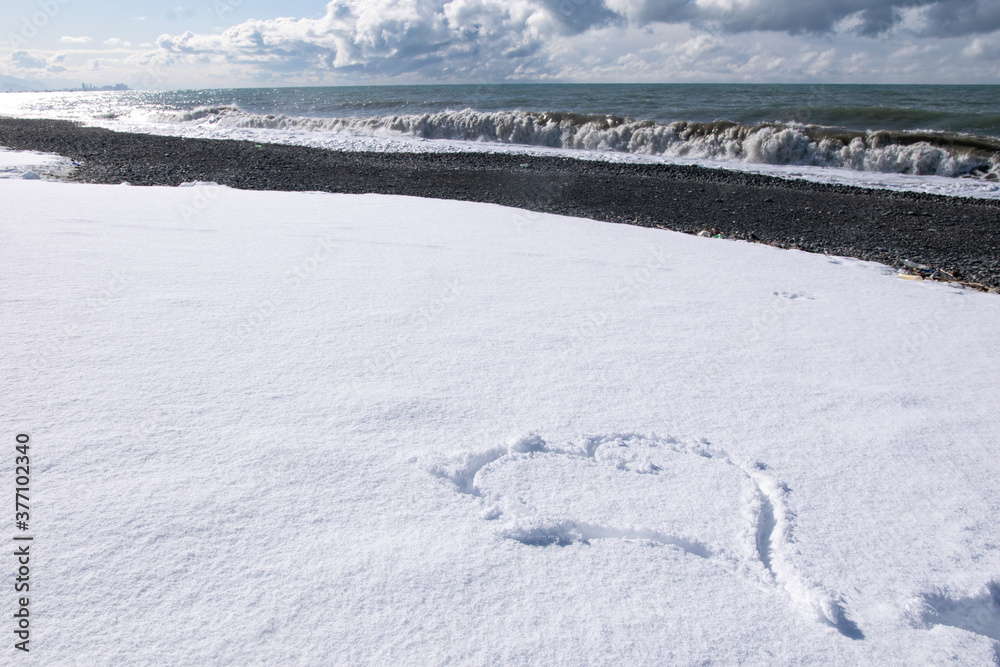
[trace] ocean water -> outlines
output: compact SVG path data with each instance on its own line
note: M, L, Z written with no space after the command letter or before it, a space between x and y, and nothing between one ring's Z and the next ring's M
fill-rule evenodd
M352 150L407 151L488 151L549 153L603 160L689 163L762 172L786 177L982 197L1000 197L1000 86L944 86L661 84L509 84L501 85L392 86L0 94L0 114L27 117L66 118L113 129L186 136L247 139Z

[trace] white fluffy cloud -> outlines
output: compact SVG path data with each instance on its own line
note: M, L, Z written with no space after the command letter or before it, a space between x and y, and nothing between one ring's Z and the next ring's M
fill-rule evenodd
M966 57L980 59L991 59L995 61L1000 58L1000 35L995 35L991 38L987 38L982 37L972 40L962 52Z
M13 53L9 56L8 61L11 65L19 69L28 70L34 70L43 69L48 65L47 61L33 56L25 51L18 51Z
M77 37L67 36L63 36L59 39L60 43L73 44L85 44L93 42L93 38L86 36Z
M178 36L162 35L157 42L161 62L172 63L191 55L214 56L278 71L309 66L363 75L392 75L433 70L456 76L506 76L517 67L518 61L531 58L552 37L579 33L621 19L616 14L598 5L573 6L573 0L564 0L572 10L560 11L558 4L527 0L500 1L496 0L402 0L336 0L328 5L326 14L320 19L300 19L250 20L218 34L204 35L189 32Z
M358 83L546 81L750 81L1000 82L1000 71L990 64L1000 42L1000 0L332 0L321 17L249 20L217 33L164 34L152 45L133 45L118 38L104 40L100 63L103 75L141 87L160 87ZM77 46L63 66L75 77L93 71L95 52L81 46L87 38L66 37L63 42ZM23 73L32 59L49 68L51 54L22 51L7 67Z
M0 58L0 72L8 75L30 77L42 77L58 75L66 71L64 64L66 60L66 56L62 54L42 55L34 54L21 50L12 52L4 58Z
M557 63L555 44L584 43L588 35L600 34L619 39L637 29L669 25L684 26L689 34L679 50L703 52L712 35L773 33L786 41L795 36L815 40L817 35L848 34L863 38L905 32L910 42L985 33L1000 29L1000 1L984 0L672 0L332 0L321 19L250 20L217 34L161 35L157 51L147 56L147 63L160 66L199 62L206 67L238 67L253 71L258 78L310 73L319 78L335 76L354 80L395 79L404 76L441 80L493 80L560 77L576 67L588 54L578 52L574 62ZM782 56L753 53L728 69L736 77L748 69L774 73L786 70L789 61ZM795 69L807 75L823 76L822 66L836 67L837 50L825 47L826 55ZM622 63L630 59L623 53L617 62Z

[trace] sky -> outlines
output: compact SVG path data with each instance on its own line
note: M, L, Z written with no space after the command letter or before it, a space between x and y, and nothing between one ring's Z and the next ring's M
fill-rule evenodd
M0 82L55 88L122 83L141 89L400 83L609 82L1000 83L1000 0L547 0L197 0L176 5L148 0L4 0L0 13Z

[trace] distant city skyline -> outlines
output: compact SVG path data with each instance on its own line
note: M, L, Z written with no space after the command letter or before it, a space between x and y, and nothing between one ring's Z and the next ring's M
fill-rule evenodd
M22 87L60 88L124 83L133 88L215 87L386 83L635 82L1000 83L1000 3L995 0L835 0L820 3L789 0L417 0L400 1L323 0L209 0L167 7L150 0L8 0L0 11L0 90Z

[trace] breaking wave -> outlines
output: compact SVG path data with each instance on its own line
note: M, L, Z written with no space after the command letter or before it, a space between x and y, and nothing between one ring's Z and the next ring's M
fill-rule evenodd
M822 126L781 123L740 124L727 121L658 123L615 116L600 116L553 112L507 111L485 112L468 109L424 114L362 117L316 118L250 113L233 106L213 106L184 111L153 113L147 120L159 123L191 123L221 127L340 133L363 136L392 136L522 145L767 164L848 168L859 171L955 177L966 176L1000 181L1000 140L990 137L946 132L877 130L862 132Z

